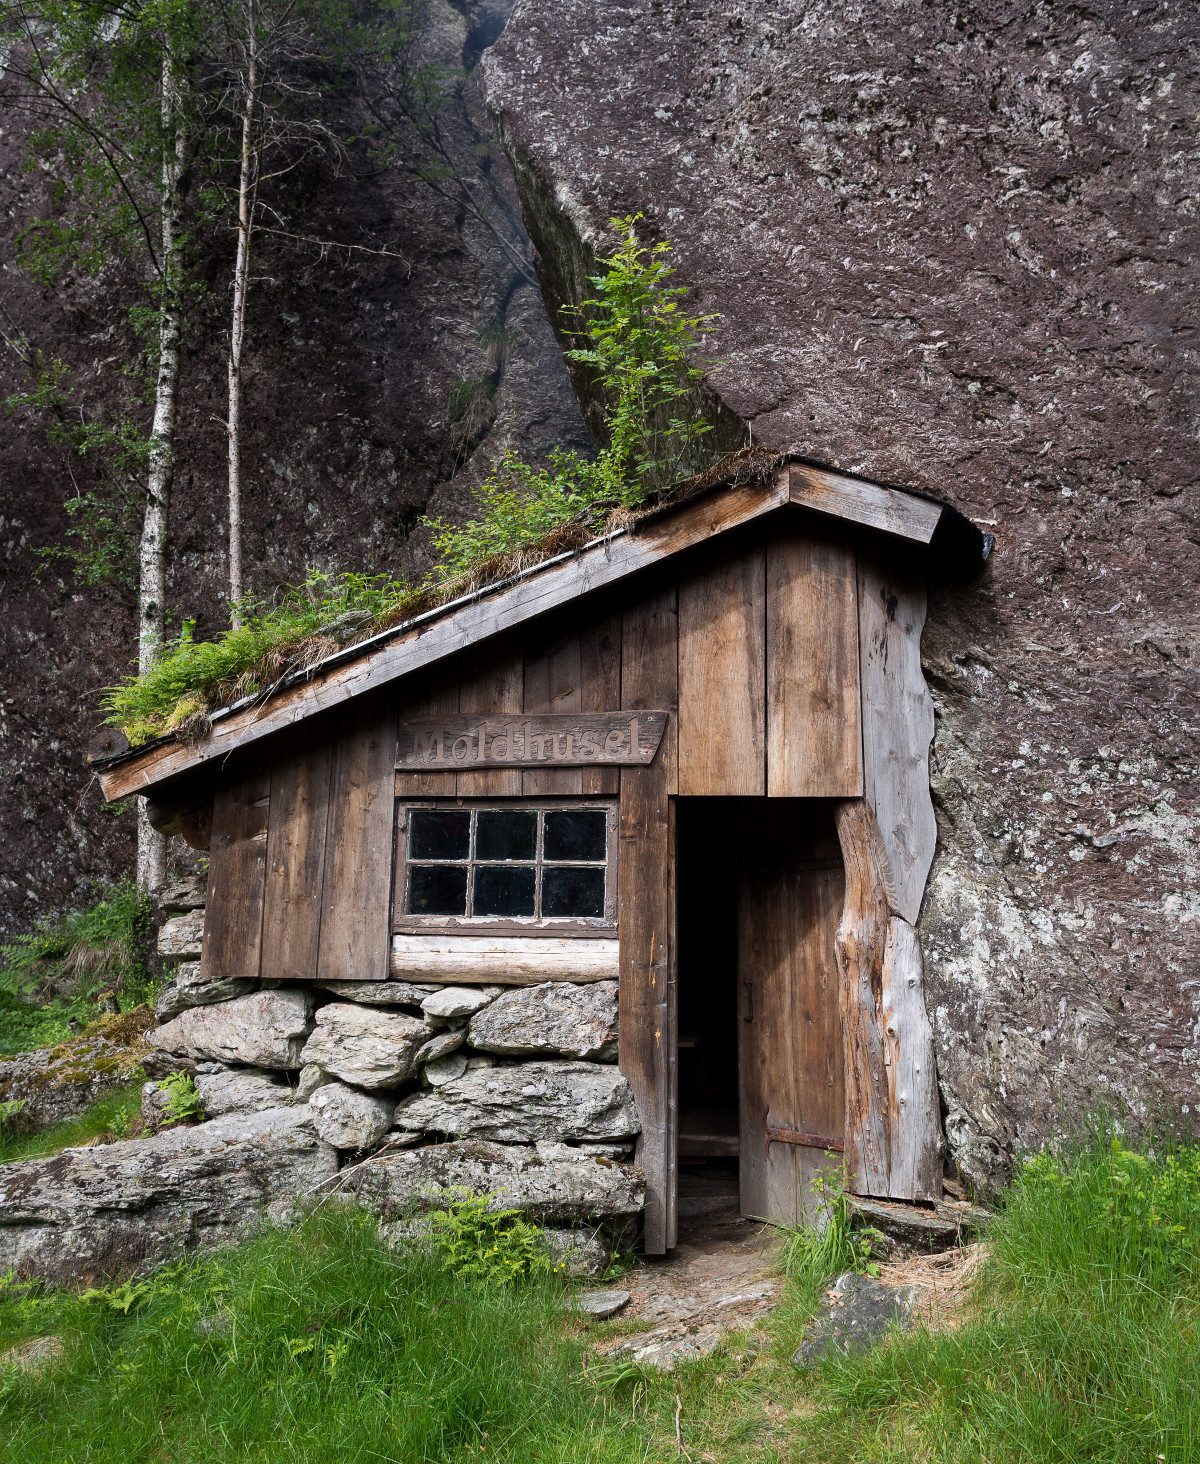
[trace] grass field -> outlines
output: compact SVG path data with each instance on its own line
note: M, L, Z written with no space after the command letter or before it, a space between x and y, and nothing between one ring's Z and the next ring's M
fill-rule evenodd
M788 1360L804 1324L802 1287L776 1312L762 1348L733 1336L724 1350L669 1377L605 1363L595 1352L603 1328L586 1330L564 1316L560 1291L548 1283L508 1287L466 1281L420 1253L389 1251L366 1216L325 1207L299 1227L89 1300L9 1286L0 1307L0 1348L51 1332L65 1340L63 1357L39 1374L8 1367L0 1376L0 1432L6 1461L171 1462L314 1461L588 1461L927 1461L931 1464L1200 1461L1200 1150L1187 1144L1135 1155L1100 1132L1061 1158L1042 1156L1021 1171L990 1242L991 1255L964 1323L951 1332L910 1334L861 1357L799 1374Z

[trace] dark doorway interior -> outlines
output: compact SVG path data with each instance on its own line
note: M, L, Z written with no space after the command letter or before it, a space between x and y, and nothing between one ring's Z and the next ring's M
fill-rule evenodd
M735 1183L738 1148L737 916L741 800L728 798L682 798L678 800L676 832L678 921L679 1125L678 1153L682 1196L690 1179L725 1177Z

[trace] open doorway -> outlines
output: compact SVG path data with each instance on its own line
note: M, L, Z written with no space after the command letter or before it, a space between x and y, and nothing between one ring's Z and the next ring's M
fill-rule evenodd
M679 1214L684 1219L724 1200L736 1211L738 1192L738 1160L737 903L742 799L715 798L679 798L676 817L678 957L678 1126Z
M679 1214L685 1218L697 1197L733 1194L740 1212L796 1225L810 1207L812 1179L836 1161L843 1135L843 1060L834 938L842 909L844 878L830 801L788 799L680 798L677 805L678 1055L678 1132Z

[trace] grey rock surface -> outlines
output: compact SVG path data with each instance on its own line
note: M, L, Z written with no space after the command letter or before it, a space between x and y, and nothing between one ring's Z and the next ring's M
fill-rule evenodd
M369 1089L393 1088L413 1074L415 1053L429 1039L429 1031L423 1021L400 1012L357 1004L336 1002L318 1009L315 1029L300 1055L302 1064L315 1064L348 1083Z
M155 1018L162 1025L184 1011L197 1006L210 1005L230 1000L253 991L258 984L255 980L239 978L220 978L209 981L201 978L200 961L184 961L176 967L172 978L162 990L155 1005Z
M292 1103L295 1099L295 1092L277 1073L244 1069L226 1069L213 1073L197 1073L194 1080L198 1096L209 1120L233 1113L251 1113Z
M385 1221L405 1221L420 1212L442 1207L457 1189L492 1196L491 1207L497 1210L515 1207L541 1223L576 1222L592 1218L636 1215L644 1204L645 1182L639 1169L574 1153L568 1158L543 1158L534 1148L466 1140L383 1154L349 1171L339 1183L344 1192L353 1194Z
M391 1128L395 1101L394 1096L386 1098L367 1093L339 1082L321 1085L308 1100L317 1134L325 1142L340 1150L361 1150L375 1148Z
M167 914L184 913L204 908L206 900L207 872L198 872L171 877L158 893L158 906Z
M141 1049L116 1044L97 1036L39 1049L0 1060L0 1102L17 1102L23 1105L11 1121L14 1132L35 1133L80 1114L97 1101L141 1075Z
M548 1250L553 1265L560 1268L562 1273L571 1278L590 1279L601 1276L612 1259L612 1245L596 1230L544 1228L542 1232L542 1239Z
M301 1068L298 1084L295 1093L295 1100L299 1102L306 1102L319 1087L324 1083L336 1081L315 1064L309 1064Z
M615 980L584 984L557 982L509 989L470 1019L468 1043L474 1048L501 1055L522 1056L560 1056L615 1062L617 1054L617 1010L618 984Z
M627 1291L616 1289L608 1290L599 1289L577 1292L571 1297L569 1305L573 1311L592 1320L606 1320L620 1312L630 1302L631 1294Z
M414 1059L414 1067L419 1067L431 1063L435 1063L461 1048L466 1040L467 1032L465 1026L442 1032L423 1043L416 1053Z
M440 1058L427 1062L421 1073L422 1082L433 1088L440 1088L460 1077L469 1069L470 1064L467 1055L460 1049Z
M423 1013L431 1022L450 1022L470 1017L488 1005L494 994L481 987L446 986L438 989L423 999L421 1006Z
M263 990L214 1005L191 1008L147 1035L146 1041L151 1047L181 1056L274 1069L289 1069L301 1066L300 1053L312 1025L313 999L307 991L293 989Z
M682 1333L675 1327L666 1327L628 1337L607 1351L607 1357L624 1358L634 1363L667 1372L673 1371L678 1363L697 1360L714 1352L725 1338L725 1330L718 1324L707 1324Z
M1193 425L1200 361L1184 345L1197 331L1200 159L1178 151L1200 104L1200 12L1184 0L1164 0L1152 15L1124 6L963 7L954 0L855 9L831 0L693 0L687 6L524 0L480 69L518 178L551 313L590 294L594 260L612 246L608 217L640 212L643 242L669 239L689 312L720 311L709 350L724 363L709 375L713 448L747 440L853 473L947 498L997 538L988 567L971 582L934 587L921 648L937 714L931 766L939 846L919 925L947 1139L962 1174L990 1188L1060 1120L1114 1097L1132 1113L1188 1107L1197 1125L1200 812L1199 601L1194 593L1199 465ZM595 387L576 381L594 415Z
M582 1062L552 1061L521 1063L468 1072L430 1093L413 1095L398 1106L395 1119L397 1128L514 1143L572 1139L623 1139L638 1134L640 1127L632 1093L623 1075L614 1066Z
M159 956L169 959L198 959L201 955L204 921L204 910L200 909L175 916L165 921L158 933L157 948Z
M910 1322L919 1288L890 1288L871 1277L849 1272L838 1277L831 1289L831 1293L812 1322L805 1340L793 1356L793 1364L800 1368L813 1366L826 1356L837 1353L844 1355L863 1350Z
M223 1117L191 1128L166 1130L150 1138L64 1152L52 1158L24 1161L0 1167L0 1268L60 1285L147 1271L186 1252L234 1242L254 1232L263 1222L288 1223L312 1187L337 1175L337 1153L318 1139L307 1109L291 1107Z
M394 981L369 981L349 982L335 981L319 982L313 983L317 988L331 993L341 1000L361 1003L366 1005L420 1007L425 998L438 990L436 986Z

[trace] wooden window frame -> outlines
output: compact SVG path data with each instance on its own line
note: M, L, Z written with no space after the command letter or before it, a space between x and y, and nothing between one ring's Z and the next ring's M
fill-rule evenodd
M393 899L392 934L418 934L455 933L465 936L618 937L619 822L617 797L601 795L576 795L564 797L396 798L394 826ZM542 917L413 915L405 912L407 885L407 812L423 808L470 810L538 810L542 811L600 809L606 815L605 910L603 917ZM541 870L540 849L534 866Z

